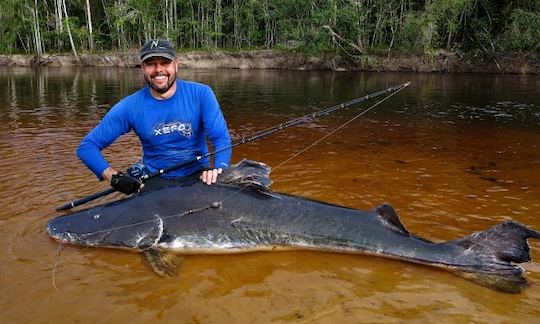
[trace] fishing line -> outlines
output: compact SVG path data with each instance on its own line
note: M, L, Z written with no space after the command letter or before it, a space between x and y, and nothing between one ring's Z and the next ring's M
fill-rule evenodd
M306 151L310 148L316 145L322 141L348 125L360 117L364 115L373 109L377 106L393 96L405 88L406 87L402 87L388 95L368 108L364 110L335 129L330 132L319 139L310 144L276 166L271 169L276 170L296 157L300 155ZM231 198L238 193L250 185L246 185L232 193L218 203L222 204L227 200Z
M301 150L273 168L274 171L296 157L303 153L309 149L335 133L345 127L377 106L393 96L405 88L403 87L390 94L374 104L370 107L361 112L335 129Z
M182 213L165 216L160 216L155 213L154 216L156 216L158 219L143 221L122 226L115 227L103 230L85 233L80 235L82 237L86 237L102 233L110 232L141 225L143 225L165 219L176 217L181 217L190 214L203 211L212 208L214 208L212 203L210 206L202 207L186 211Z
M56 285L55 280L55 275L56 269L59 263L59 259L61 252L63 249L64 245L62 242L58 242L58 246L57 251L55 257L55 263L54 263L51 276L52 276L52 284L54 288L58 293L59 291L59 290Z

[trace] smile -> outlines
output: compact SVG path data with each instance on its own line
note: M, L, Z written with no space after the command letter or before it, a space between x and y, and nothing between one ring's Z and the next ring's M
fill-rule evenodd
M159 81L165 81L169 78L167 76L161 75L159 76L157 76L153 77L154 80Z

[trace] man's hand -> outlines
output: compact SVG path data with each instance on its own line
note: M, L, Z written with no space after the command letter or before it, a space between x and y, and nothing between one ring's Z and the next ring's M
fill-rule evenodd
M112 179L112 176L118 173L118 171L111 167L108 167L103 171L101 175L104 180L110 183Z
M200 177L200 180L206 184L209 185L211 185L217 182L217 179L218 175L222 173L223 169L219 168L220 169L215 169L207 170L203 171Z
M132 194L138 191L142 186L140 181L128 175L121 172L112 175L111 186L118 191L123 193L127 195Z
M110 182L111 186L118 191L123 193L127 195L134 193L143 188L145 186L140 181L126 174L119 172L109 166L107 169L103 171L102 176L106 181Z

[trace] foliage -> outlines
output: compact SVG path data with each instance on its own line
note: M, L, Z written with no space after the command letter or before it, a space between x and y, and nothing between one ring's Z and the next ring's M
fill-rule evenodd
M367 53L383 50L387 54L408 52L429 54L440 48L473 51L489 54L500 51L527 51L540 54L540 0L518 0L508 1L486 0L189 0L5 0L0 15L0 52L7 53L25 52L31 54L42 48L46 52L70 52L70 32L78 51L109 51L139 48L147 38L170 38L179 48L206 49L278 48L309 53L329 53L359 57ZM60 12L62 1L66 3L65 12ZM87 12L89 5L90 19Z
M510 19L511 21L503 35L503 44L507 49L514 50L529 50L538 53L540 52L540 14L537 12L531 12L519 9L513 11Z

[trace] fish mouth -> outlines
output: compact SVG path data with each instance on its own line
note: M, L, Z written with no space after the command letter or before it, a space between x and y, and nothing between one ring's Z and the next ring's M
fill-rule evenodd
M49 236L55 240L61 243L72 243L77 242L77 235L61 229L59 225L55 224L54 220L52 220L48 222L47 227L46 229Z
M85 239L84 235L78 235L78 234L66 231L60 231L53 226L47 226L47 232L51 238L59 243L65 244L76 245L87 245L92 246L96 244L94 244L86 239ZM105 247L107 246L102 246Z
M49 221L47 224L46 230L48 235L52 238L58 240L60 239L59 234L56 227L52 224L51 225L52 221Z

